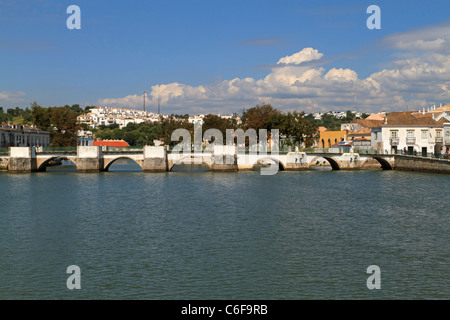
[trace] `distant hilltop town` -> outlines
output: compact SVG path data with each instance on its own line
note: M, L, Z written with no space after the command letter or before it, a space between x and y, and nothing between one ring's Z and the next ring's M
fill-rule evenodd
M100 126L109 126L115 124L122 128L126 127L130 123L138 124L148 122L159 122L170 117L167 115L157 114L141 110L105 107L99 107L95 108L92 108L89 113L78 116L77 119L80 124L87 124L92 130ZM201 114L192 116L187 115L189 123L197 124L198 123L203 124L203 119L206 115ZM235 118L240 123L240 118L234 115L217 115L222 118L227 119Z
M97 107L91 109L89 113L78 116L78 122L81 124L87 124L92 130L100 126L107 126L117 124L120 128L124 128L130 123L140 124L146 122L158 122L169 117L168 115L157 114L141 110L120 108L104 107ZM327 112L311 113L310 116L312 116L314 120L321 120L325 114L326 115L334 117L337 119L343 119L348 115L348 111L331 111ZM203 119L207 114L200 114L198 115L187 115L189 123L199 124L203 124ZM235 119L239 125L241 122L241 118L237 114L227 115L223 115L219 114L218 116L224 119ZM363 118L370 115L361 112L351 111L351 112L355 118ZM384 112L379 114L385 114Z

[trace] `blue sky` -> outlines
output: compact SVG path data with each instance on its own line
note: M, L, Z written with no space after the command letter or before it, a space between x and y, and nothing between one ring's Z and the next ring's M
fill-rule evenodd
M347 1L315 0L306 1L192 0L177 1L61 0L0 0L0 107L28 107L33 100L46 107L68 104L117 106L142 108L142 92L146 89L148 109L155 111L158 98L165 113L230 113L262 103L271 103L282 110L315 111L353 109L355 88L357 92L357 109L363 111L399 110L426 106L436 102L450 103L448 90L450 75L450 21L448 15L450 4L449 0L419 1L351 0ZM70 30L66 28L67 7L73 4L81 8L81 30ZM373 3L381 8L381 30L368 30L366 8ZM297 54L298 60L288 59L292 64L280 64L280 59Z

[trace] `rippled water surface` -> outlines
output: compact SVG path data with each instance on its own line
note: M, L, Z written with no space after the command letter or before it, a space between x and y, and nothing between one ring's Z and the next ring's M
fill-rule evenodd
M126 163L118 163L111 168L114 172L95 174L82 174L71 172L70 167L54 168L45 173L15 175L0 173L0 299L446 299L450 298L449 263L449 176L388 171L337 172L333 171L281 172L274 176L261 176L256 172L214 173L195 170L158 174L143 173ZM81 269L81 290L71 291L66 288L66 268L77 264ZM381 290L367 290L367 268L377 264L381 270Z

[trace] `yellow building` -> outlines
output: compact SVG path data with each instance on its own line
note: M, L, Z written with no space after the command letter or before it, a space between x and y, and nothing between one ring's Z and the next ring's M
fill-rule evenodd
M319 142L318 147L321 148L330 148L334 145L336 145L340 142L345 141L347 141L347 130L343 130L345 131L323 131L319 132Z

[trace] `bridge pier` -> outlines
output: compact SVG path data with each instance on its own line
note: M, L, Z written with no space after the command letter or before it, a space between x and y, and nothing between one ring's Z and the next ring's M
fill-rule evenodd
M286 157L285 170L288 171L301 171L308 170L309 168L307 157L306 153L302 152L289 152Z
M211 171L220 172L233 172L238 171L237 154L235 146L215 146L211 155L212 160Z
M102 147L94 146L77 146L77 156L76 160L77 172L85 173L89 173L102 172L104 169L104 161L102 151Z
M340 170L360 170L363 163L361 160L360 155L355 153L345 153L339 158L341 159L339 163Z
M168 165L167 150L162 146L155 147L153 146L145 146L144 149L144 157L143 164L142 168L144 172L168 172Z
M9 147L9 156L8 171L14 173L28 173L37 171L37 164L35 147Z

